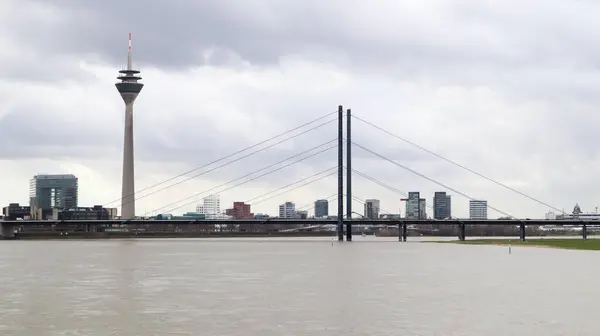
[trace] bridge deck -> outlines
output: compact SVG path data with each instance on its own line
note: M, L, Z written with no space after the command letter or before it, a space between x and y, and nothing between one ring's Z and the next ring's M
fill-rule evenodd
M125 224L142 225L147 224L160 225L194 224L203 225L257 225L266 224L289 225L338 225L337 219L277 219L259 220L255 219L241 220L179 220L151 220L137 219L135 220L66 220L62 221L54 220L32 220L0 221L0 224L3 223L15 225L36 225L61 224L70 224L117 225ZM397 225L401 224L412 225L433 225L446 226L469 225L542 225L547 226L551 225L562 226L600 225L600 221L594 220L545 220L541 219L521 220L471 220L467 219L463 220L424 220L402 219L384 219L368 220L358 219L356 220L344 220L344 224L369 225Z

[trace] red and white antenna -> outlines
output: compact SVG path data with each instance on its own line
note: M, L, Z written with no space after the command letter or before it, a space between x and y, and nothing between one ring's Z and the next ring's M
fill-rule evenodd
M128 51L127 66L127 70L132 70L132 35L130 31L128 41Z

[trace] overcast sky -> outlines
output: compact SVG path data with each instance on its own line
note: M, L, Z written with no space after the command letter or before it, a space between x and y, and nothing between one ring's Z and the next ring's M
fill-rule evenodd
M37 173L73 173L80 178L80 205L105 204L120 198L124 105L114 86L118 70L126 64L127 34L132 31L134 66L140 69L145 86L135 105L136 190L143 189L336 110L340 104L362 118L559 209L571 212L577 201L586 213L600 204L599 132L600 118L600 5L591 1L380 0L376 1L192 0L162 1L156 0L2 0L0 8L0 205L12 202L28 203L28 180ZM487 200L490 205L514 216L542 218L549 209L355 120L353 141L472 197ZM337 137L335 122L249 158L138 200L137 213L169 211L173 202L193 196L177 212L193 210L207 190ZM222 207L257 196L336 165L335 148L282 171L221 193ZM404 192L420 191L431 205L434 192L446 189L355 147L353 167ZM335 175L316 183L255 205L252 211L276 214L278 204L290 200L301 206L336 193ZM401 207L398 194L355 175L353 189L356 197L380 199L383 211L397 213ZM451 191L454 216L468 216L468 199ZM503 215L490 210L492 219ZM362 205L355 203L356 212L362 212Z

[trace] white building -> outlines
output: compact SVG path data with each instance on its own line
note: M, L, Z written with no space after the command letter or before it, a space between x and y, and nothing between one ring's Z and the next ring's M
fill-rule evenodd
M487 220L487 201L483 200L470 200L469 203L469 218L473 220Z
M220 203L220 196L217 194L213 194L204 198L202 204L197 205L196 210L197 213L205 215L206 219L223 219L227 217L221 212Z
M292 219L296 218L297 214L296 213L295 203L291 202L286 202L286 203L279 205L279 218Z

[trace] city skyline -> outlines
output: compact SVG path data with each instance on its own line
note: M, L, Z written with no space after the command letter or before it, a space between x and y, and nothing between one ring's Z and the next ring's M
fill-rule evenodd
M136 190L143 189L337 109L341 103L355 114L405 138L567 212L578 202L586 212L600 205L600 195L595 194L598 151L595 146L598 101L594 61L600 52L579 41L595 40L595 22L575 20L578 29L569 26L557 41L539 37L559 27L551 12L528 3L521 8L523 13L537 11L535 24L514 15L507 4L465 4L495 38L472 31L451 6L432 5L428 10L398 0L388 12L375 9L360 14L378 18L381 25L359 30L350 24L359 12L335 2L325 5L298 3L278 8L278 13L286 18L286 37L266 38L279 24L270 13L247 7L244 12L245 24L239 23L239 10L221 1L203 8L149 4L148 12L169 13L190 25L183 31L171 24L157 32L151 16L121 17L122 8L109 4L96 8L93 2L54 7L52 0L42 3L23 0L0 3L3 28L0 39L7 42L0 71L0 143L1 205L17 202L27 204L27 182L39 172L76 174L80 184L79 203L83 205L106 204L121 198L123 102L114 91L114 73L124 67L124 36L131 30L136 38L136 63L144 75L144 98L136 102L135 144ZM488 204L519 217L541 217L550 209L450 165L397 139L355 121L353 139L389 157ZM218 185L335 137L334 124L247 160L136 201L138 215ZM405 192L419 191L431 205L433 193L443 188L384 162L356 148L352 167ZM335 164L335 150L282 172L221 194L223 204L247 200ZM303 205L336 193L335 176L316 184L254 206L252 212L270 212L286 198ZM403 197L353 175L354 196L381 199L381 208L395 213ZM324 29L330 25L319 17L298 17L293 14L305 10L339 14L338 30ZM446 189L452 196L452 215L468 217L468 199ZM561 13L600 13L600 6L579 3L562 5ZM410 18L433 14L436 20L426 27ZM447 35L446 24L473 34ZM316 34L311 44L306 44L301 26ZM266 46L249 46L240 40L265 40ZM490 219L503 216L489 209ZM107 17L115 24L107 28L103 23ZM177 211L194 211L195 204ZM486 20L493 11L498 21ZM48 34L58 37L49 44ZM91 19L81 23L82 13ZM535 37L537 43L524 43Z
M407 193L407 198L399 199L404 206L404 213L400 207L398 212L389 211L380 208L380 200L371 198L361 201L357 199L353 201L363 207L363 214L353 211L353 217L361 219L375 219L390 216L411 219L419 218L425 220L464 219L479 220L494 219L487 216L489 208L486 200L469 200L468 217L452 216L451 195L444 191L435 191L432 199L432 205L426 205L427 197L422 197L419 191L412 191ZM29 184L29 206L33 210L27 215L34 219L45 219L48 215L52 216L51 210L89 209L93 206L80 206L77 201L78 197L78 178L72 174L39 174L32 177ZM147 213L135 216L136 218L151 217L161 215L176 216L194 214L201 215L210 220L218 220L230 218L239 219L245 219L252 218L254 214L251 209L252 204L239 201L233 201L230 207L221 208L220 194L215 193L205 196L195 204L195 211L161 212ZM335 217L334 213L328 213L329 202L336 202L336 196L326 199L317 199L312 203L299 206L292 200L286 199L275 211L257 212L256 215L284 218L308 218ZM572 212L563 210L557 213L551 210L542 216L532 216L536 218L555 219L557 215L590 216L599 216L598 207L591 211L583 211L577 202ZM112 215L121 217L117 208L107 208ZM19 202L11 202L3 206L13 205L26 206ZM497 219L504 219L511 217L505 215ZM277 195L281 195L278 190L273 190ZM94 208L103 206L94 204Z

